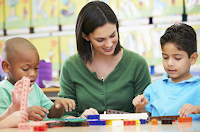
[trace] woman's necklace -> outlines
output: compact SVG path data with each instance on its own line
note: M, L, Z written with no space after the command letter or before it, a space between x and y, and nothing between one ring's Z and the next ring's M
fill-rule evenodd
M102 77L101 76L102 84L103 86L104 78L104 77L106 73L109 68L112 61L114 57L115 56L113 56L110 61L108 66L105 72L103 73L105 74L101 74L101 73L97 67L94 61L94 64L97 70Z

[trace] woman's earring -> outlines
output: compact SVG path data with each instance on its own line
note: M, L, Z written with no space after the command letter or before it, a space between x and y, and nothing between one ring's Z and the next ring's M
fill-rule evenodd
M91 45L90 43L91 47L91 53L94 54L92 43Z

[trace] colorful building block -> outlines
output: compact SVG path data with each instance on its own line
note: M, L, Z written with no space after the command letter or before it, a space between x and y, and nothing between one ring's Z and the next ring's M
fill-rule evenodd
M99 120L100 116L98 115L87 115L87 119L95 119Z
M25 78L21 79L23 80L22 93L22 99L20 109L20 111L27 111L28 102L29 94L30 80L31 79Z
M124 124L125 126L128 125L136 125L136 121L134 120L124 120Z
M33 131L47 131L48 130L48 126L46 125L42 126L35 126L33 127Z
M100 114L100 120L107 120L122 119L128 119L132 120L143 119L147 119L148 116L147 113L133 113L131 114Z
M139 125L140 123L139 119L136 119L138 120L134 120L136 121L136 125Z
M192 117L178 117L178 122L192 122Z
M112 121L115 121L113 120L104 120L106 121L106 125L112 125Z
M30 127L29 128L29 123L28 122L26 123L19 123L18 126L19 129L29 129Z
M89 123L89 125L106 125L106 121L98 120L96 121L88 121Z
M106 114L131 114L131 113L120 111L109 109L107 109L106 112Z
M152 119L151 122L152 125L158 125L158 119Z
M161 123L162 121L162 124L172 124L172 120L170 119L162 119Z
M115 127L123 127L124 125L124 124L123 120L114 120L116 121L112 121L112 126Z
M140 119L140 124L146 124L146 120L144 119Z
M177 120L177 118L181 115L175 115L173 116L158 116L150 117L150 120L154 119L158 119L156 120L160 121L164 119L166 119Z
M66 123L65 121L57 121L55 122L50 122L46 124L48 127L48 128L59 127L66 126L65 122Z
M77 127L78 126L89 126L89 122L85 121L83 122L65 122L65 126Z

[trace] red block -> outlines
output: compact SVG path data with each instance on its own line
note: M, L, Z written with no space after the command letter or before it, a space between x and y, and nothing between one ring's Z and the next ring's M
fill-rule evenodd
M33 131L47 131L48 127L47 125L42 125L44 126L35 126L33 127Z
M136 121L124 121L124 125L136 125Z

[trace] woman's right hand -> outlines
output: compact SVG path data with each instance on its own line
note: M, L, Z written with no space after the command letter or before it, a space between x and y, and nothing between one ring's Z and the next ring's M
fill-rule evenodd
M99 115L98 111L97 110L93 108L88 108L90 109L86 109L82 114L80 117L81 118L87 118L87 115Z

